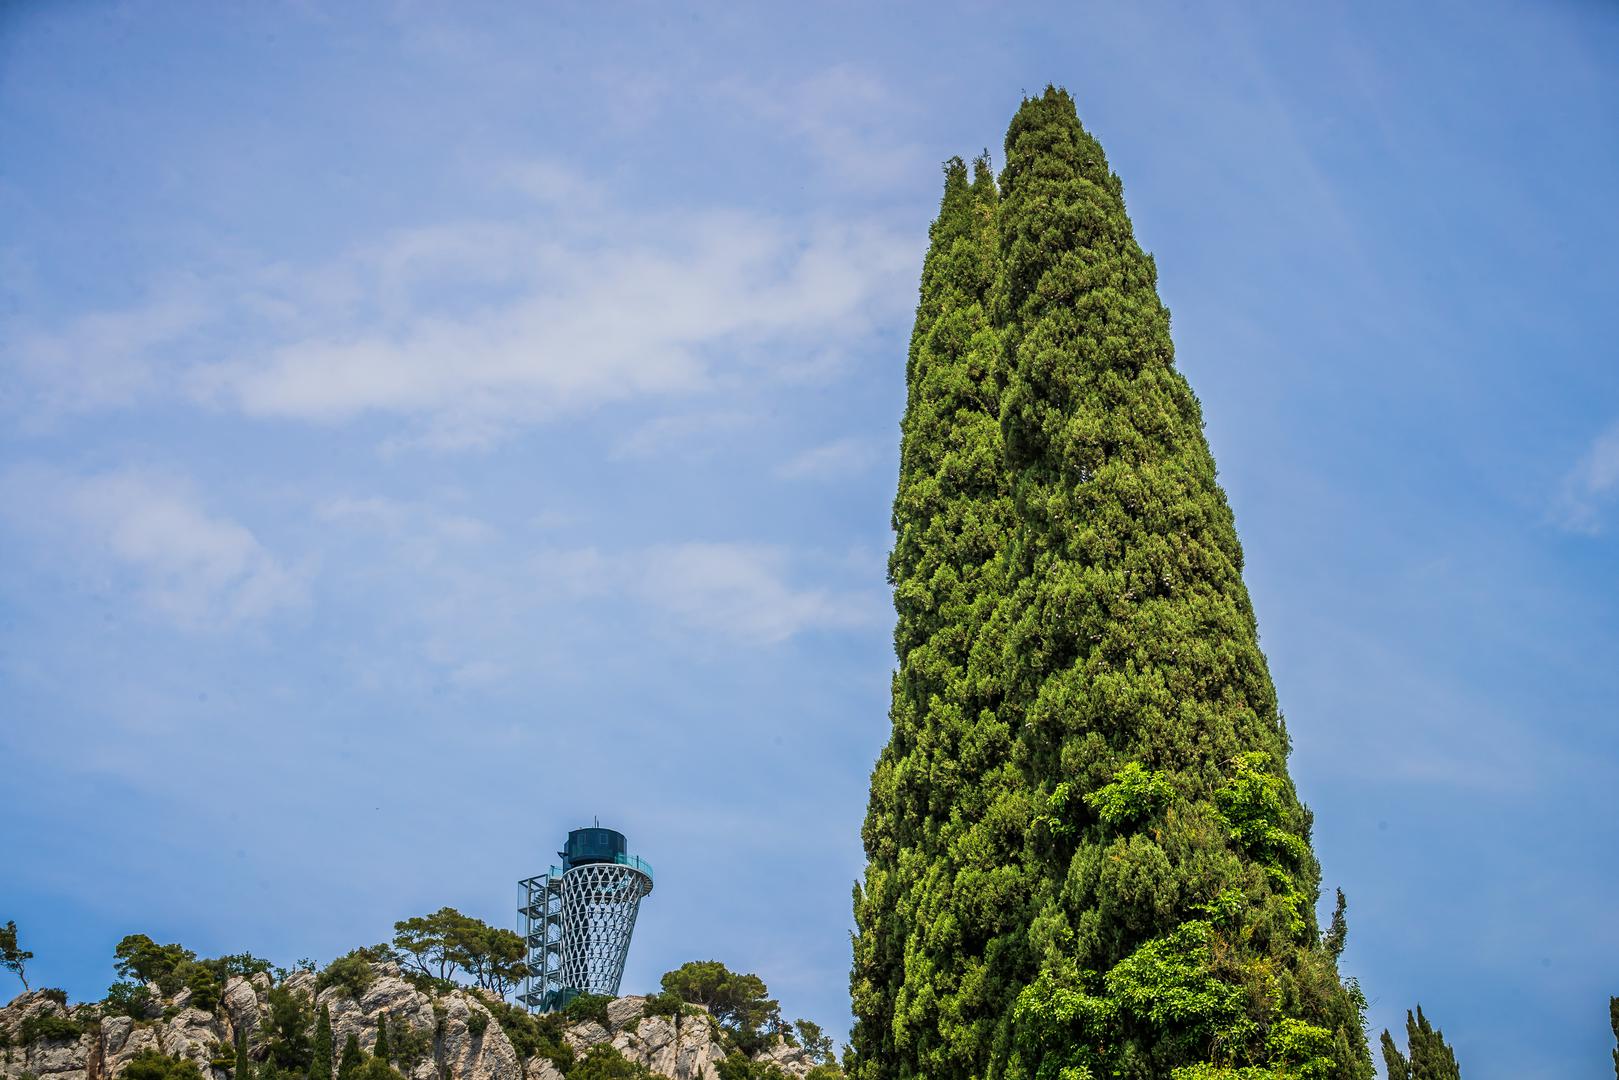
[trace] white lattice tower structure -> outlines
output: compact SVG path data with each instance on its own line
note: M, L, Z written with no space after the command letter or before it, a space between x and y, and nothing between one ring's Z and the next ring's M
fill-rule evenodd
M525 904L520 910L529 954L530 977L521 998L531 1009L556 1010L578 993L617 995L641 900L653 890L652 867L642 859L627 853L624 834L598 827L571 831L561 856L563 864L519 883L525 890Z
M567 871L562 878L562 921L561 984L584 993L617 996L641 899L652 890L652 878L641 870L626 864L582 864Z

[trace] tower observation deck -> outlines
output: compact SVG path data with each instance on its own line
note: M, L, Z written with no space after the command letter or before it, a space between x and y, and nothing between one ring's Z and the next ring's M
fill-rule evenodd
M652 865L628 852L625 834L598 826L570 831L564 849L558 853L562 864L518 883L526 891L521 913L531 972L520 998L531 1010L552 1011L581 993L617 995L641 899L653 891Z

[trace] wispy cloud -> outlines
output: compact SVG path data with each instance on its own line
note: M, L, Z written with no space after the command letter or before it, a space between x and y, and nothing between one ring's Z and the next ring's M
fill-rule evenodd
M734 638L774 644L805 631L847 629L870 625L880 613L880 605L865 593L837 591L791 583L785 552L775 548L729 543L690 543L654 548L638 559L643 569L631 586L644 598L685 625L702 630L717 631Z
M830 479L858 473L868 468L878 459L878 448L869 438L845 437L800 452L781 464L776 471L778 476L784 479Z
M83 476L45 467L16 468L0 479L4 516L56 550L101 568L83 576L92 581L127 573L135 594L150 610L186 629L200 630L263 619L279 611L300 606L307 600L307 573L276 558L244 524L204 506L185 479L155 472L127 470Z
M839 64L793 83L766 89L751 83L734 83L729 86L731 99L800 138L812 150L827 181L842 187L881 190L925 176L931 180L931 167L918 143L903 136L911 104L875 74L853 65Z
M1595 535L1603 530L1602 512L1619 492L1619 424L1615 424L1597 436L1580 459L1564 478L1553 511L1556 522L1566 530Z
M88 314L50 333L32 333L22 344L22 374L34 399L49 408L112 408L146 391L257 417L336 425L371 414L390 417L406 425L398 440L448 447L485 446L518 427L615 403L695 394L740 371L787 379L861 338L903 299L913 253L890 228L871 223L813 224L729 211L697 211L650 217L604 211L585 219L548 204L527 219L439 224L408 230L322 265L269 265L240 275L199 300ZM540 162L514 174L546 201L579 180ZM233 327L229 338L210 342L203 333L210 322Z

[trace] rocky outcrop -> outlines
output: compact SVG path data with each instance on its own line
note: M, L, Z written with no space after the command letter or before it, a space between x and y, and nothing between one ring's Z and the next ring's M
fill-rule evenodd
M185 993L168 1002L161 1017L101 1016L97 1005L66 1006L41 992L25 993L0 1010L0 1080L115 1080L135 1057L149 1049L195 1061L206 1080L232 1080L228 1069L211 1067L243 1033L251 1055L262 1058L269 1027L270 977L229 978L215 1012L190 1008ZM331 985L317 993L312 972L291 972L278 987L329 1009L337 1051L352 1032L367 1051L375 1044L379 1025L387 1018L392 1042L404 1031L415 1048L405 1060L394 1062L409 1080L565 1080L565 1072L543 1055L522 1060L496 1015L507 1007L485 991L464 988L430 994L402 976L397 966L386 962L373 965L371 982L357 995L345 986ZM647 1015L645 997L629 996L608 1003L604 1023L586 1019L562 1029L561 1039L580 1058L601 1043L670 1080L713 1080L729 1049L717 1023L705 1012L692 1006L681 1016ZM813 1066L805 1050L777 1041L754 1059L773 1065L790 1078L803 1078ZM54 1027L57 1038L24 1037ZM54 1017L59 1023L50 1024L36 1017Z

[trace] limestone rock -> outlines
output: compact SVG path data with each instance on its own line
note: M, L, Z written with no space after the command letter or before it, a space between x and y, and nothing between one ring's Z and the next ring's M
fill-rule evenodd
M52 999L26 992L0 1010L0 1029L11 1043L10 1062L0 1062L0 1080L23 1080L25 1072L41 1080L117 1080L131 1061L148 1049L189 1059L203 1068L206 1080L229 1080L225 1070L209 1070L209 1063L242 1032L251 1050L262 1053L267 1030L270 977L228 978L217 1014L189 1008L183 995L167 1002L168 1018L133 1020L119 1015L95 1021L93 1006L68 1010ZM410 1080L565 1080L560 1068L539 1055L523 1062L493 1014L503 1005L490 991L466 988L425 991L403 978L397 964L373 964L371 982L359 996L334 984L316 995L314 974L304 971L290 973L281 986L330 1009L336 1051L352 1032L367 1051L371 1049L384 1016L410 1033L402 1040L391 1040L397 1053L404 1043L408 1060L394 1062ZM629 995L606 1004L605 1025L589 1019L562 1028L561 1039L581 1058L595 1045L610 1044L628 1059L669 1080L716 1080L718 1064L726 1058L726 1043L716 1022L705 1010L690 1009L679 1017L646 1015L646 997ZM80 1038L21 1045L20 1026L30 1015L65 1015L86 1026ZM755 1058L800 1079L814 1067L806 1051L777 1040Z

